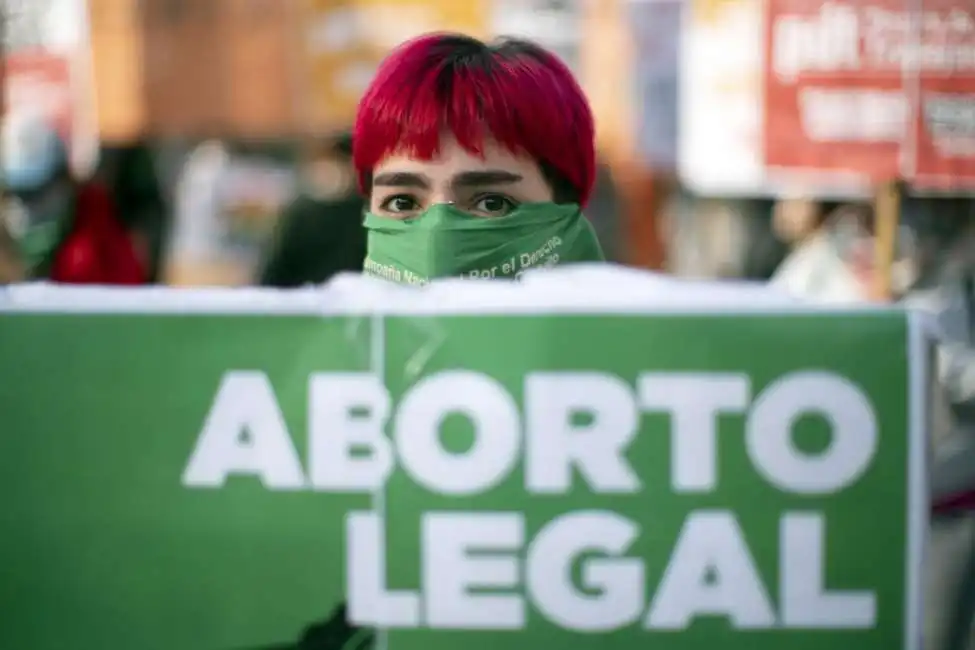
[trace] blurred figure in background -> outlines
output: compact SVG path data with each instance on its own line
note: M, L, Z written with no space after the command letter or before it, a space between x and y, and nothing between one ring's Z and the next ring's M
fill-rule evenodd
M133 238L119 217L118 209L108 187L93 179L76 178L71 169L66 144L53 126L37 115L21 114L8 116L2 131L2 152L5 187L3 217L6 236L13 246L21 280L46 279L56 282L90 284L142 284L148 279L144 262L139 258Z
M164 256L164 246L172 213L165 200L158 176L152 151L148 143L143 141L122 146L102 147L100 152L99 169L96 176L108 186L117 209L118 217L133 239L138 255L146 267L147 281L154 283L159 282Z
M303 164L298 196L283 210L260 272L258 281L260 285L274 287L295 287L310 283L323 283L339 272L361 272L366 251L366 236L363 223L364 202L357 192L352 164L352 138L348 133L316 144L307 154Z
M8 231L4 219L0 219L0 285L17 282L23 279L24 275L24 270L17 246L11 235Z
M841 203L829 201L818 202L801 199L782 201L776 206L775 227L779 237L793 245L792 251L776 271L771 284L789 292L822 302L851 303L888 299L876 294L875 242L875 217L873 205L864 201ZM930 281L944 256L944 239L933 235L931 224L926 224L915 203L905 201L901 222L897 231L893 263L890 270L892 298L898 300Z
M864 202L837 203L794 200L781 202L776 208L775 225L781 239L793 243L794 249L776 271L771 281L773 285L791 293L821 302L844 304L874 300L875 280L874 210L871 204ZM915 256L914 232L904 224L899 230L894 264L892 268L892 290L897 298L905 294L914 283L917 276Z
M174 193L174 217L167 247L164 276L167 284L180 285L205 284L227 284L227 278L234 275L223 255L222 244L222 226L220 218L219 192L228 168L230 156L224 143L213 140L200 143L187 156L175 184Z
M866 291L844 260L829 227L830 216L840 207L839 203L814 201L803 198L784 199L776 204L773 215L773 227L779 238L791 247L791 252L776 270L770 281L773 285L790 293L823 301L858 302L866 299Z

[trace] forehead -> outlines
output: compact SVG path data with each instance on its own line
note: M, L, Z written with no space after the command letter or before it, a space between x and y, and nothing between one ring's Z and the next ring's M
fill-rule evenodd
M485 170L502 170L523 176L538 173L538 167L534 160L527 155L515 153L492 140L486 140L481 154L472 153L464 149L454 137L445 135L441 140L439 151L431 159L425 160L413 156L404 151L394 151L377 164L372 173L376 174L389 171L420 173L435 178L446 178L461 172Z

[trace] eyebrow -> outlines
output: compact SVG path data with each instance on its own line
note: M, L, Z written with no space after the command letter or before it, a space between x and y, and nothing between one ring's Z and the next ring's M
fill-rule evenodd
M521 175L502 170L480 170L476 171L463 172L453 177L451 181L452 188L457 189L467 189L499 185L508 185L520 182L524 179Z
M387 172L376 175L372 181L372 186L397 187L407 187L421 189L428 189L431 185L430 179L424 175L415 173L405 172Z
M489 186L514 184L523 180L523 176L518 174L499 169L497 170L482 170L462 172L453 177L450 184L453 189L469 189ZM392 171L378 174L373 178L372 185L384 187L406 187L420 189L429 189L432 184L430 178L422 174L411 172L402 172Z

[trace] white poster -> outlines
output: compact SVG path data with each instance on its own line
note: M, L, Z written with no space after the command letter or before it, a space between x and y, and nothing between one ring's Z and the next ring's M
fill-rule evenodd
M682 181L695 193L706 195L741 196L766 194L762 148L762 76L764 0L686 0L684 10L681 42L679 168Z
M40 114L56 113L63 109L38 105L34 110L29 104L34 97L51 97L52 88L60 84L58 91L64 94L66 81L68 97L57 103L66 107L71 115L54 117L69 121L66 130L71 140L68 144L73 166L78 173L82 175L92 170L97 161L99 145L87 0L3 0L0 4L5 22L3 37L5 51L10 67L10 76L7 80L7 108L21 114L35 111ZM59 65L67 67L66 80L58 70Z

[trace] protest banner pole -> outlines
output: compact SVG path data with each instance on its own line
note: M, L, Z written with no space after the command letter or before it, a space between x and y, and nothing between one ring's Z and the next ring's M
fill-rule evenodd
M887 301L893 297L892 274L901 206L901 184L896 179L879 184L874 196L874 220L875 224L873 294L874 299Z

